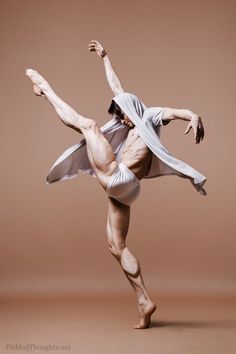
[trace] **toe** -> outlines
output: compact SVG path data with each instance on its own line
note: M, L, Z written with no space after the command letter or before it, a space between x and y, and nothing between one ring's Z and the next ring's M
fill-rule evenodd
M26 69L26 74L29 78L33 73L33 70L31 69Z
M145 323L141 321L141 322L133 327L136 329L145 329L149 327L149 322L147 323Z
M134 329L141 329L140 325L134 325Z

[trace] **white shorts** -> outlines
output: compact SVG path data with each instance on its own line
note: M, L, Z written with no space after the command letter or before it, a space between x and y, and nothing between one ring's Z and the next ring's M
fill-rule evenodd
M120 162L115 170L112 175L107 186L106 191L108 196L112 197L122 203L122 204L129 205L135 201L138 196L140 192L140 181L135 175L127 166Z

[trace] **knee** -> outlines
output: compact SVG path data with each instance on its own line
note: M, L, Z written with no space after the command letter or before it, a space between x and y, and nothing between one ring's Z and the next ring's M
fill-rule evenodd
M97 122L93 119L87 118L86 121L85 127L84 127L86 130L93 129L93 130L97 128Z
M117 258L118 259L120 259L122 255L122 253L125 247L125 244L121 243L116 243L112 241L110 242L109 243L109 250L113 256Z
M123 244L119 245L115 244L112 242L113 243L109 243L109 249L113 256L117 259L125 273L133 277L137 277L139 275L140 269L138 260L131 254L127 247Z

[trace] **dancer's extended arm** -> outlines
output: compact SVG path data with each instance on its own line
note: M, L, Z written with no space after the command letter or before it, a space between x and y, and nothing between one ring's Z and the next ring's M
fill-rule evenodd
M115 96L119 94L120 93L124 92L124 90L118 77L114 70L107 54L105 50L99 42L95 40L92 40L88 47L90 51L94 51L103 59L105 71L108 83Z
M204 137L204 129L202 121L200 116L192 112L191 110L187 109L168 108L167 107L163 113L162 119L165 120L169 121L177 119L186 120L184 121L189 121L189 123L184 133L185 134L187 134L192 128L194 132L195 142L195 143L199 143Z

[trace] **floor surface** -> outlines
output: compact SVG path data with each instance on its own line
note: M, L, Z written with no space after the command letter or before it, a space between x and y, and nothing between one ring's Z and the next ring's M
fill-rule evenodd
M132 326L138 322L138 315L134 296L99 296L93 297L89 296L57 298L6 298L0 300L0 353L46 353L107 354L132 353L139 354L144 353L179 354L202 353L227 354L236 353L236 298L186 297L164 296L153 297L158 307L154 314L151 328L143 330L135 330Z

